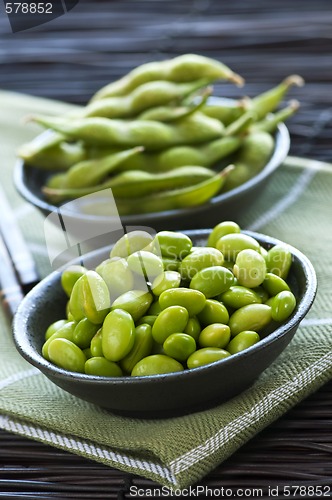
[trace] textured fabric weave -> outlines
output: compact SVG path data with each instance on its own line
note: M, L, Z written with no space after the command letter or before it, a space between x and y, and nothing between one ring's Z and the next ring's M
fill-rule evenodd
M313 306L286 350L261 376L251 388L228 402L208 410L176 418L161 420L149 420L120 417L68 394L53 384L37 370L21 358L14 347L9 323L0 311L0 427L7 430L154 480L161 484L175 488L184 488L195 483L261 430L332 377L332 340L331 285L332 265L330 250L332 246L331 219L332 165L290 157L279 170L261 198L241 219L241 226L277 237L300 249L313 262L318 278L318 294ZM0 143L1 161L0 178L42 276L46 275L50 270L43 229L44 218L36 209L24 202L16 192L12 180L16 148L36 135L39 129L32 125L23 125L22 118L31 113L61 113L72 107L61 103L4 92L0 96Z

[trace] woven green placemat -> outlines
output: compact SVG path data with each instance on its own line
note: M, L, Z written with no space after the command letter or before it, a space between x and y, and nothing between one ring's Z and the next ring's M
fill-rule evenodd
M261 198L240 220L242 228L255 230L274 236L298 248L309 257L315 267L318 279L318 293L314 305L284 353L267 369L250 389L226 403L209 410L171 419L149 420L120 417L68 394L53 384L37 370L24 361L16 351L11 335L11 327L0 312L0 428L29 437L120 469L152 479L163 485L173 488L184 488L195 483L261 430L332 377L332 367L331 262L332 235L330 217L331 210L332 168L329 164L295 158L289 158L276 174ZM66 104L4 92L0 96L0 143L1 159L0 180L6 191L22 230L34 256L41 275L45 275L51 270L46 249L43 229L44 219L42 215L18 196L12 182L12 172L15 161L15 150L21 144L31 139L39 130L35 126L22 124L22 118L31 112L60 113L69 108Z

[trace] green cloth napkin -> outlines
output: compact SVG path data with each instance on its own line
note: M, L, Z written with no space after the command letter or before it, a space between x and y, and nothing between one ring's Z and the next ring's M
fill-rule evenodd
M0 427L7 430L156 481L170 488L185 488L197 482L252 437L332 377L332 342L331 285L332 265L331 255L332 241L331 221L332 165L290 157L276 174L261 198L241 219L242 227L275 236L297 247L309 257L317 271L319 288L315 303L293 339L282 355L267 369L250 389L229 401L212 409L176 418L160 420L148 420L120 417L68 394L53 384L37 370L20 357L13 344L10 326L2 314L0 318ZM25 237L29 244L41 274L46 275L50 270L43 229L44 218L36 209L25 203L15 191L12 180L16 148L36 135L39 130L35 125L23 125L22 118L32 112L61 113L71 108L67 105L38 98L3 92L0 96L0 143L1 159L0 180L7 193Z

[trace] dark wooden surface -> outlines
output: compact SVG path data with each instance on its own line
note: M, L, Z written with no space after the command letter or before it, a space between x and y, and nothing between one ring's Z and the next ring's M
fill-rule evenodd
M215 85L215 94L229 96L254 95L276 84L289 74L298 73L306 79L306 85L289 93L301 102L301 110L289 123L292 140L291 153L328 161L332 160L332 9L331 0L233 0L229 2L219 0L147 0L81 1L71 12L49 23L25 32L12 34L4 13L0 18L0 88L83 104L97 89L141 63L187 52L194 52L219 58L247 79L244 91L225 83ZM237 488L249 488L247 496L255 497L254 488L262 488L262 494L256 492L256 498L272 498L269 488L279 487L278 498L286 498L282 490L283 485L330 486L329 495L332 491L332 383L329 383L277 421L208 475L200 484L212 487L228 487L235 493ZM42 499L60 498L91 499L131 498L129 491L130 484L138 485L144 489L154 486L151 481L138 478L35 442L0 431L0 498L13 499L29 498ZM307 489L291 493L291 498L317 498Z

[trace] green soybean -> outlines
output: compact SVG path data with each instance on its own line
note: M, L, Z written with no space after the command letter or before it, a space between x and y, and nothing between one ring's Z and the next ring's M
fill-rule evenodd
M92 356L95 357L101 357L103 356L102 343L102 328L100 328L94 336L91 341L90 346L90 351Z
M167 337L173 333L179 333L183 332L188 322L189 316L187 309L181 306L177 305L173 305L166 308L160 312L155 321L152 327L152 335L155 341L161 344L163 344Z
M259 286L264 281L266 273L266 265L264 257L259 253L255 250L251 249L244 249L238 253L233 270L235 277L237 278L238 284L246 287L251 288Z
M201 366L207 365L226 358L230 356L230 353L223 349L215 347L205 347L198 350L191 354L187 360L187 367L190 369L197 368Z
M196 343L193 337L187 334L183 333L174 333L167 337L167 338L163 344L163 349L166 355L170 356L178 361L182 362L186 361L189 356L196 350Z
M122 309L114 309L106 317L103 324L102 335L102 349L104 357L109 360L117 362L126 356L133 347L135 338L135 325L132 316L126 311Z
M73 342L77 345L82 349L89 347L92 339L97 332L101 326L90 322L87 318L82 318L76 325L73 334Z
M271 307L265 304L255 304L257 303L244 306L236 310L230 317L228 324L231 330L231 334L233 337L242 331L246 330L250 330L258 332L260 331L271 322L272 316Z
M230 287L227 291L221 294L219 298L226 306L232 308L237 309L246 305L257 303L259 304L263 302L261 296L253 289L248 288L243 286L236 285Z
M85 373L89 375L108 377L119 377L123 375L122 371L118 364L112 361L110 361L103 357L92 357L85 362Z
M181 281L181 274L176 271L164 271L156 277L153 282L151 287L152 291L155 296L160 296L162 292L163 292L171 288L179 288Z
M260 245L254 238L248 235L241 233L230 233L223 236L217 240L216 244L216 248L224 255L225 259L235 261L237 256L242 250L247 249L251 249L259 252Z
M222 266L224 261L223 255L218 249L207 247L196 248L192 251L180 262L179 271L183 279L190 280L194 277L195 274L205 268L215 266Z
M208 237L207 244L207 246L215 247L216 244L219 239L227 234L234 233L240 233L240 227L236 222L230 221L223 221L218 224L213 228Z
M201 347L211 347L226 348L230 340L231 335L229 326L224 324L218 323L214 323L205 327L201 332L199 336L198 342Z
M206 326L210 324L217 323L227 324L229 320L229 313L225 305L217 300L211 299L207 299L204 308L198 315L198 319L200 323L204 326Z
M280 322L285 321L293 312L296 306L296 299L293 293L289 291L281 291L274 297L272 303L271 307L272 311L272 319Z
M197 272L194 276L190 282L190 288L199 291L203 293L207 299L214 297L228 290L233 283L234 277L231 271L222 266L212 266L203 269Z
M47 329L45 333L45 341L46 341L63 326L68 322L66 319L61 319L52 323Z
M110 253L111 258L115 257L126 258L130 255L135 252L143 249L149 245L153 240L153 236L146 231L140 230L134 230L127 233L117 240L112 249Z
M270 296L274 296L278 294L279 292L284 291L290 291L289 285L288 285L286 281L279 276L273 273L267 272L264 280L262 284L263 288L267 291Z
M55 331L47 338L42 347L42 355L45 359L50 360L49 353L49 346L52 340L59 338L63 338L68 340L73 341L73 336L76 324L74 321L66 321L66 323Z
M267 272L275 274L285 280L286 280L292 263L292 255L290 251L286 245L274 245L267 253L266 258Z
M146 291L142 290L131 290L121 295L112 303L111 310L115 310L120 309L129 313L132 317L134 321L136 321L146 314L151 304L153 299L152 294Z
M66 370L76 372L84 373L86 358L82 350L75 344L69 340L64 338L56 338L50 342L48 349L49 358L54 364Z
M123 370L128 373L131 373L135 365L142 359L151 354L152 350L153 343L152 330L151 326L147 324L142 324L135 327L135 336L134 343L132 348L126 356L120 361L120 365Z
M171 306L181 306L185 308L188 312L189 316L194 316L198 314L204 307L206 299L203 293L197 290L192 290L187 288L179 287L169 289L161 293L159 297L159 303L162 309L165 309Z
M189 236L182 233L171 231L161 231L157 233L155 242L157 247L160 251L163 258L182 259L187 256L190 252L192 248L192 242Z
M66 268L61 274L61 285L67 296L70 297L73 287L77 280L83 275L87 272L87 270L84 266L78 265L71 265Z
M195 341L197 341L200 333L201 331L201 326L199 321L197 317L193 316L189 318L185 328L184 329L183 333L185 333L189 335L194 338Z
M226 347L226 350L231 354L235 354L244 350L256 344L260 339L259 334L254 331L246 330L237 334L229 343Z
M101 324L110 309L110 296L107 285L100 275L96 271L89 270L78 279L74 285L70 298L70 311L76 321L79 321L85 317L95 324Z
M131 373L132 376L146 376L178 372L184 369L181 363L174 359L166 355L162 354L154 354L144 358L137 363L134 367Z
M109 290L111 301L112 302L118 297L124 293L132 289L134 285L134 279L133 274L130 268L126 259L118 257L114 257L104 261L96 267L96 271L104 280Z

